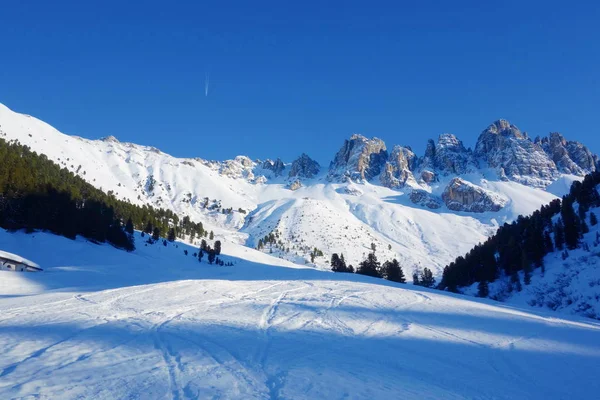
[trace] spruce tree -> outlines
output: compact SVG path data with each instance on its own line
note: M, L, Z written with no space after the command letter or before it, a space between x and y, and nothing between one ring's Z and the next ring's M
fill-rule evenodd
M369 253L366 260L365 260L360 263L356 273L369 276L376 277L381 277L380 264L377 259L375 253Z
M478 285L478 297L485 298L489 296L489 288L488 283L486 280L482 280Z
M333 253L330 261L331 269L334 272L344 272L340 270L340 258L337 253Z
M216 255L214 250L209 248L208 251L208 263L212 265L215 261Z
M432 272L429 268L425 267L421 275L420 284L425 287L433 287L435 284L435 279L433 276Z
M544 234L544 244L545 252L546 254L550 253L554 251L554 247L550 233L546 231Z
M134 231L134 228L133 223L131 217L129 217L126 223L125 230L125 232L131 235L133 235Z
M221 254L221 241L217 240L214 244L214 250L217 256Z
M155 227L153 230L152 234L152 238L154 241L158 241L160 237L160 231L158 227Z
M170 228L168 232L168 236L167 238L169 242L174 242L176 238L175 232L174 228Z
M406 283L406 279L402 269L399 263L395 258L391 261L387 261L384 263L382 268L383 272L383 277L388 280L395 282L402 283Z
M208 247L207 243L205 239L202 239L201 242L200 249L206 251L207 251Z
M564 226L561 219L560 218L554 226L554 238L555 248L558 250L562 250L564 246L565 241L565 237Z
M561 215L564 226L564 233L565 243L568 249L571 250L575 249L578 247L581 231L580 220L576 214L573 207L573 200L565 198L565 199L562 203L561 211Z
M213 231L210 231L209 238L210 240L214 240L214 235Z
M148 221L144 229L144 232L147 234L151 235L153 231L153 226L151 222L149 221Z
M532 270L530 261L529 260L525 251L523 251L522 256L522 264L521 268L523 269L524 273L524 283L525 285L529 285L531 281L531 270Z
M198 253L198 258L200 262L201 262L204 255L204 253L203 249L200 249Z
M422 273L421 270L419 266L416 266L412 276L413 285L421 286L420 277Z

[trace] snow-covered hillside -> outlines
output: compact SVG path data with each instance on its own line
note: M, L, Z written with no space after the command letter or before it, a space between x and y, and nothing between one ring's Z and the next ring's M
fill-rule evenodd
M489 285L489 297L520 306L531 306L558 311L562 313L581 315L589 318L600 319L600 224L592 220L592 213L595 220L600 213L600 208L594 207L587 212L586 221L589 231L583 234L579 248L571 250L558 249L546 255L543 262L544 268L533 269L530 285L520 284L522 290L518 291L511 282L510 277L504 276ZM463 290L465 294L474 295L478 293L477 283ZM520 271L519 276L520 281L524 283L524 272ZM561 217L557 215L554 219L554 224Z
M44 233L25 234L0 232L0 248L38 262L45 272L35 273L0 272L0 398L99 399L129 398L307 399L325 398L416 399L539 399L594 398L599 392L600 326L588 320L563 319L548 314L450 294L351 274L337 274L302 268L233 243L224 247L225 259L236 264L230 268L200 264L191 254L195 249L182 243L145 245L139 236L133 254L80 240L75 241Z
M397 258L409 274L416 265L427 266L439 275L443 267L494 232L499 225L521 214L528 214L562 194L559 182L546 191L538 186L556 179L561 182L567 179L549 157L561 148L561 165L570 165L569 172L582 172L587 161L595 168L596 159L571 142L532 144L513 126L501 121L484 132L485 144L479 151L495 151L494 164L477 166L475 156L452 135L441 135L438 144L431 142L426 156L417 160L410 149L396 146L389 157L382 141L356 135L341 148L328 172L304 154L291 165L277 161L254 161L243 155L224 162L175 158L155 148L120 142L113 137L95 141L66 135L33 117L16 113L0 104L0 136L7 140L17 140L82 177L95 186L131 202L167 208L201 222L220 239L253 247L271 233L277 236L277 242L264 247L263 251L294 262L328 269L328 260L333 252L343 253L347 261L356 265L375 243L380 260ZM501 144L517 147L524 143L535 148L545 169L538 169L536 164L521 165L500 151L494 137L503 137ZM310 263L310 254L316 249L325 253ZM580 157L576 163L568 156L576 150ZM518 183L529 181L536 183L531 187ZM376 158L369 152L378 151ZM535 177L524 176L528 171Z

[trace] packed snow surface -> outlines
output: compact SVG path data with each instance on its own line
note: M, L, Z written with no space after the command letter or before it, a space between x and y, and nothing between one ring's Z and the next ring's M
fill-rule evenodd
M29 234L0 232L0 248L37 261L46 271L34 274L0 271L0 398L93 399L137 398L146 399L533 399L595 398L600 391L600 325L587 319L564 319L539 311L515 307L348 274L337 274L299 267L233 243L224 248L224 260L236 264L231 267L210 266L191 257L195 249L180 243L146 245L138 235L134 253L42 233Z

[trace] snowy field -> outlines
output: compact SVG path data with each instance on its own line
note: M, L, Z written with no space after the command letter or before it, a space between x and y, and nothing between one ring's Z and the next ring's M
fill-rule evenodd
M39 263L46 271L39 273L0 272L0 398L72 399L77 398L118 399L465 399L592 399L600 392L600 324L586 319L560 319L554 314L508 307L495 303L346 274L336 274L301 268L241 246L227 245L225 260L236 263L232 268L200 264L190 255L195 250L181 243L164 246L160 243L146 246L138 237L138 250L130 254L109 247L45 234L0 233L0 247Z

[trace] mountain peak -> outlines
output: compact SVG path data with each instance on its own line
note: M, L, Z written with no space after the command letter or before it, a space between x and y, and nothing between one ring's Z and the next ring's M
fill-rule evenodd
M369 139L362 135L358 134L353 134L349 140L345 140L343 145L331 163L328 177L330 180L337 179L348 179L369 180L379 174L388 157L386 146L383 140L376 137Z
M104 142L115 143L120 143L120 142L115 136L111 135L104 137L100 139L100 140Z
M312 178L320 172L320 165L315 161L309 157L306 153L302 153L296 160L294 160L291 166L289 176L290 178L294 177L307 178L309 179Z

